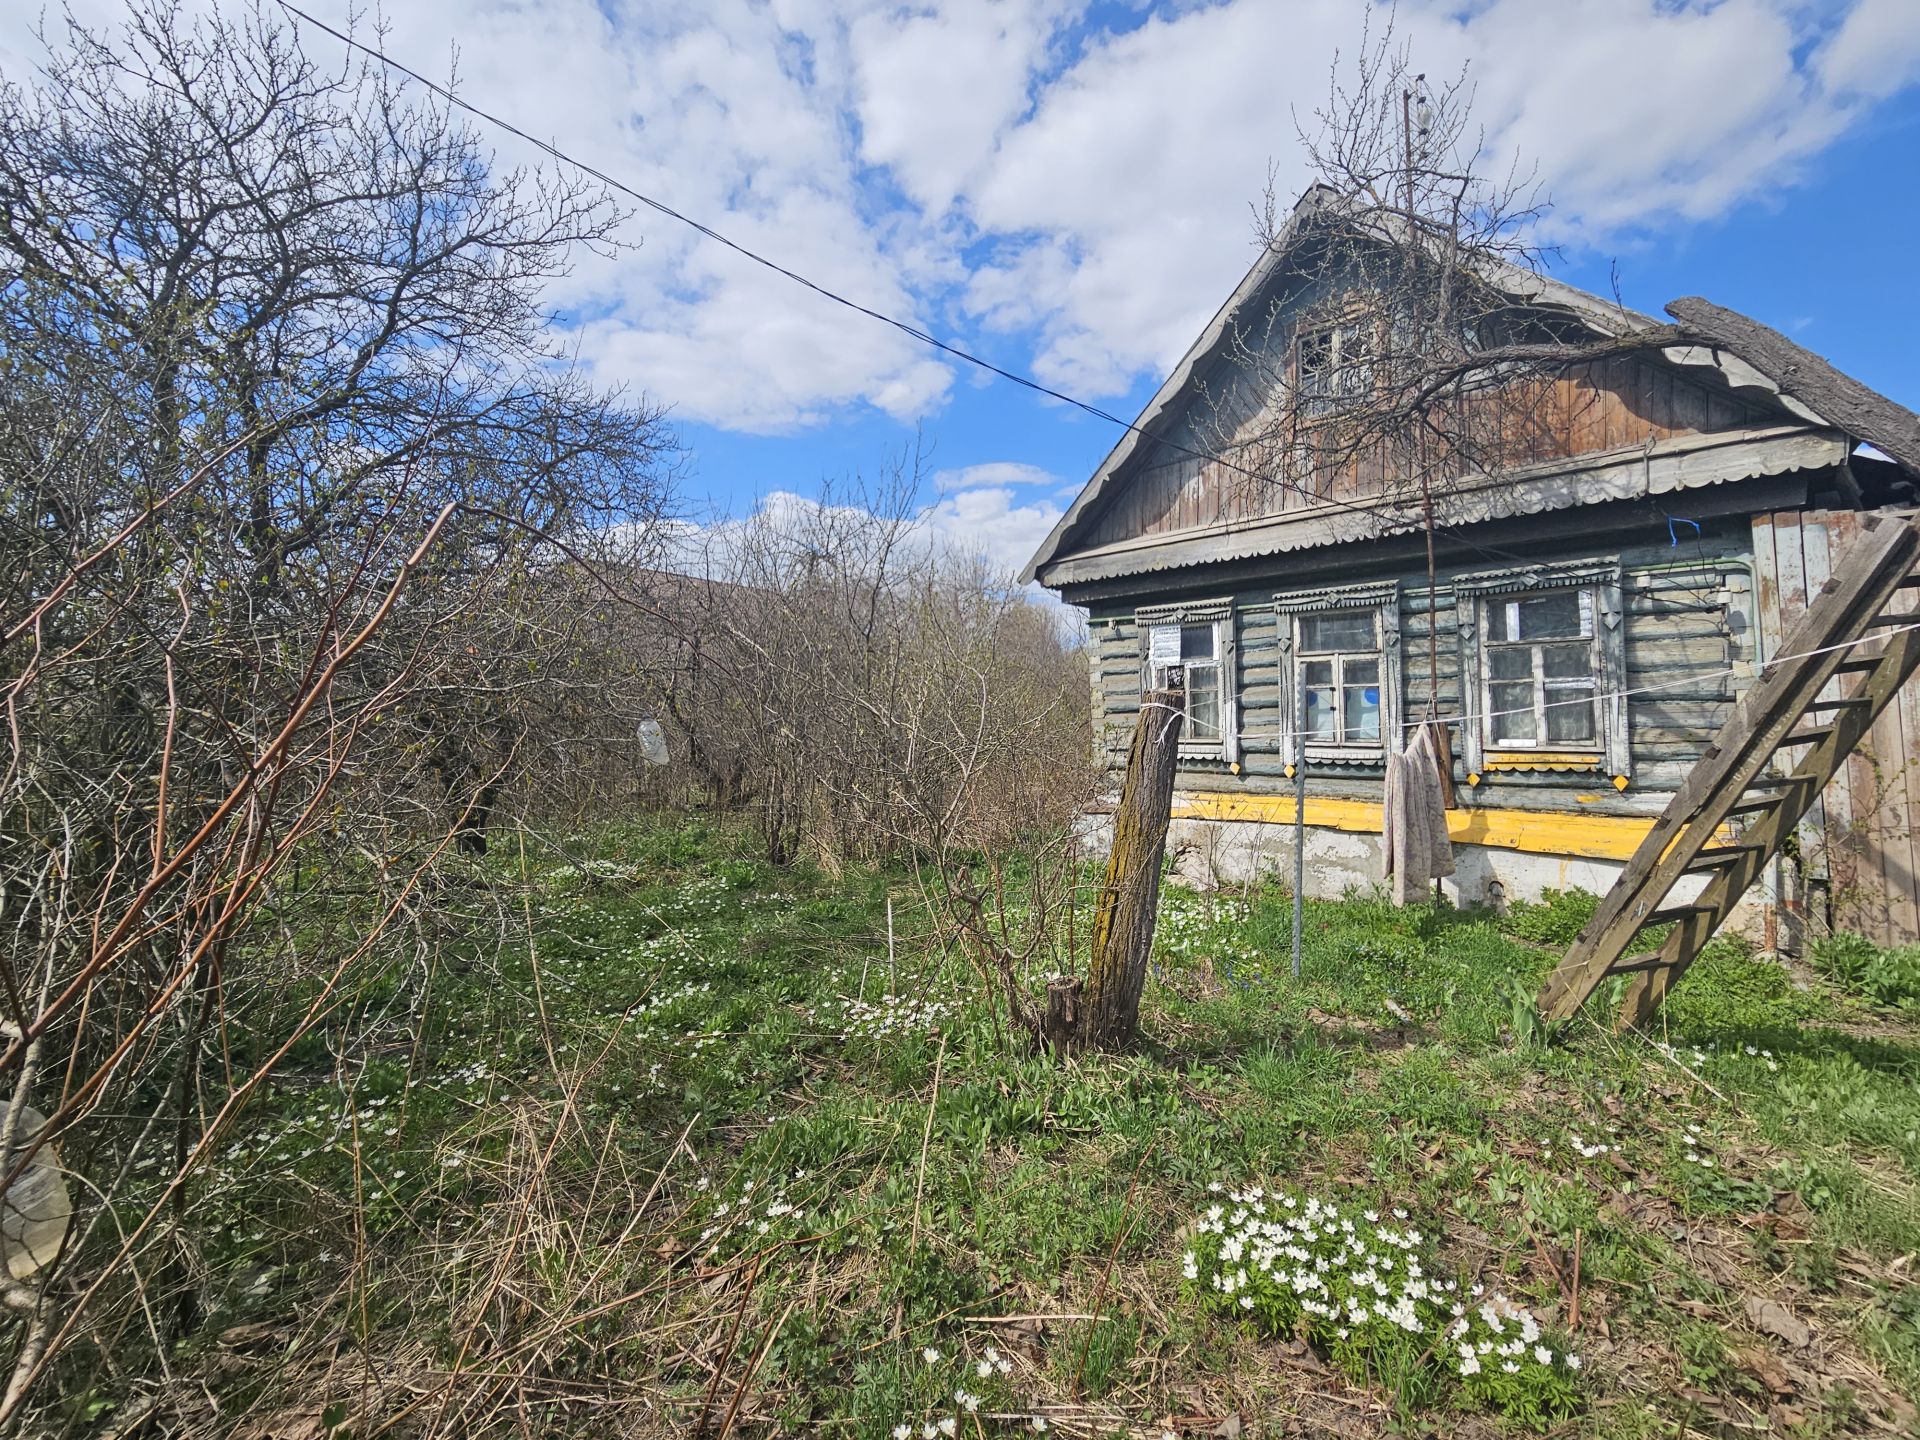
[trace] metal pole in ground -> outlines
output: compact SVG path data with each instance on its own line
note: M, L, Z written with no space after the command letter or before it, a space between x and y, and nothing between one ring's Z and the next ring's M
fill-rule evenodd
M1305 827L1304 819L1306 767L1305 687L1296 683L1298 698L1295 735L1294 773L1296 806L1294 872L1292 900L1292 955L1291 974L1296 981L1300 978L1302 967L1302 949Z

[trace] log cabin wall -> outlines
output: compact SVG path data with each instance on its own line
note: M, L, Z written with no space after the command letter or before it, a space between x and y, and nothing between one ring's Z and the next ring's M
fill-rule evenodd
M1540 550L1526 558L1547 565L1619 558L1622 573L1625 677L1627 725L1632 772L1625 790L1617 790L1604 773L1490 772L1469 786L1456 733L1455 790L1461 806L1638 816L1657 815L1752 677L1755 663L1752 533L1743 518L1709 526L1697 537L1687 526L1654 542L1599 552L1571 547ZM1278 796L1292 794L1281 712L1280 623L1273 595L1290 587L1285 567L1277 567L1271 579L1231 590L1239 772L1226 760L1183 758L1182 789ZM1438 625L1438 708L1444 717L1462 716L1459 604L1451 582L1488 566L1455 566L1441 575L1431 618L1424 570L1404 570L1396 575L1354 571L1353 582L1397 579L1402 684L1399 711L1409 721L1425 715L1429 696L1428 626ZM1098 602L1090 611L1090 640L1096 657L1095 732L1101 760L1117 781L1142 690L1143 640L1135 608L1166 603L1179 579L1156 575L1154 590L1127 599ZM1309 795L1379 801L1384 763L1308 766Z

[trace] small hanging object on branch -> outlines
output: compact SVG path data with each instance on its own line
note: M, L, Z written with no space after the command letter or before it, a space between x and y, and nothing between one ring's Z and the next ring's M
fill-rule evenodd
M41 1146L19 1176L0 1198L0 1231L8 1276L15 1281L27 1280L58 1256L70 1222L72 1207L56 1149L49 1143ZM33 1146L46 1125L46 1117L31 1105L21 1107L18 1127L10 1152L4 1158L7 1172L17 1163L15 1156Z
M663 729L656 719L644 719L638 725L638 735L641 757L647 765L657 767L667 765L670 761L670 754Z
M1438 738L1442 726L1430 720L1415 727L1405 747L1389 758L1384 788L1383 821L1384 874L1391 882L1392 899L1398 907L1430 898L1432 881L1454 873Z

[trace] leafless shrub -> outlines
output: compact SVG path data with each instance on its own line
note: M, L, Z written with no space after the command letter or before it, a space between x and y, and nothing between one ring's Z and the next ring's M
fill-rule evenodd
M0 1425L19 1425L56 1379L163 1357L201 1319L205 1241L193 1208L209 1162L284 1057L398 964L403 1023L442 939L424 903L454 849L479 850L504 791L568 764L567 727L588 744L605 737L579 717L623 713L603 668L586 697L593 636L574 602L614 535L642 545L663 508L671 439L654 412L593 391L543 352L538 292L576 246L606 243L617 216L597 191L561 178L493 174L473 136L367 71L323 74L264 10L194 24L152 0L113 38L70 26L37 85L0 92L0 848L0 1078L10 1097L0 1148L0 1200L50 1144L74 1179L74 1211L58 1256L7 1285L12 1371L0 1400ZM31 1138L18 1122L32 1103L49 1119Z
M667 651L661 704L716 801L752 804L769 857L783 863L804 855L828 866L932 854L956 846L991 850L1025 831L1062 825L1085 794L1089 773L1087 727L1090 710L1084 659L1056 619L976 559L939 549L918 524L914 466L903 459L876 488L773 510L707 531L691 574L662 582L657 597Z
M1271 182L1255 213L1258 244L1290 249L1294 263L1282 292L1242 315L1228 338L1225 361L1203 378L1205 450L1169 462L1213 474L1235 519L1317 507L1356 514L1357 534L1425 531L1431 605L1437 536L1456 520L1461 493L1486 477L1560 454L1583 409L1594 407L1607 362L1678 341L1679 329L1553 291L1539 223L1549 207L1542 188L1518 158L1502 162L1472 119L1473 89L1466 71L1439 82L1417 71L1409 46L1369 19L1350 63L1335 59L1325 100L1298 123L1298 139L1315 182L1299 208L1284 214ZM1437 689L1438 663L1429 630L1428 695Z

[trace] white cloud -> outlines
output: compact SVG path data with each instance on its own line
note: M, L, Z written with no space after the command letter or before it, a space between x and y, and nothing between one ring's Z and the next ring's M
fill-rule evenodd
M935 474L936 499L908 513L890 537L895 552L918 564L935 556L982 561L992 575L1010 577L1020 569L1063 513L1056 494L1061 479L1034 466L1010 462L993 462ZM816 499L777 489L759 498L749 513L680 525L672 545L676 567L725 573L748 527L805 549L873 546L880 532L870 513L859 504Z
M980 463L969 466L936 470L929 479L930 486L937 495L944 497L962 491L987 487L1028 486L1040 487L1057 486L1061 478L1042 468L1023 462L1001 461Z
M1920 19L1911 0L1860 0L1819 54L1815 65L1822 84L1837 96L1851 93L1870 98L1884 98L1913 81L1920 72Z
M1028 105L1030 78L1069 7L1055 0L955 0L903 13L891 8L859 15L850 24L850 51L854 63L862 158L891 168L904 191L936 220L991 159L997 137Z
M1097 41L1042 93L1032 116L1005 135L993 166L969 198L967 213L988 233L1012 238L970 281L965 304L979 323L1001 331L1034 331L1040 378L1105 395L1170 366L1251 261L1247 204L1259 191L1271 158L1284 195L1306 186L1294 134L1326 92L1326 67L1337 50L1351 54L1359 37L1355 8L1338 0L1303 0L1283 6L1235 0L1148 21L1134 32ZM1553 237L1575 244L1614 244L1628 231L1721 215L1737 202L1784 183L1855 120L1864 99L1888 94L1920 73L1920 35L1911 0L1862 0L1842 17L1789 0L1491 0L1463 8L1448 0L1402 0L1397 26L1431 74L1451 74L1469 60L1493 157L1528 156L1558 203Z
M750 0L630 0L626 3L410 0L388 7L384 36L361 20L359 35L437 81L457 66L462 96L831 289L920 326L935 324L920 290L951 258L929 251L919 231L874 210L855 145L847 16L839 6L792 0L771 6ZM550 290L555 307L591 316L568 340L595 376L641 390L685 417L747 431L778 432L816 424L846 409L869 406L907 422L938 410L952 382L951 369L914 340L816 295L642 207L622 231L630 247L612 256L576 255L574 272ZM38 51L29 6L0 12L0 59L8 79L24 79ZM78 19L97 28L116 28L125 12L119 0L71 0ZM550 164L533 148L479 124L505 164ZM305 47L327 69L340 65L341 43L309 27ZM350 0L304 0L318 17L346 29ZM211 0L188 0L189 14L212 9Z
M1064 512L1047 494L1022 499L1010 484L978 484L950 492L922 512L919 522L947 548L980 556L995 573L1012 575L1022 568ZM1027 466L1007 466L1023 475L1020 484L1056 486L1056 478ZM1004 469L999 465L972 467L988 474Z
M1275 159L1283 192L1304 186L1294 127L1324 95L1329 57L1359 41L1354 0L1243 0L1086 12L1084 0L414 0L390 7L386 48L431 75L445 75L456 44L467 97L843 294L969 346L997 336L1017 366L1095 400L1170 366L1253 258L1248 207ZM1711 216L1786 182L1878 100L1920 77L1920 29L1910 0L1400 0L1398 26L1434 74L1471 60L1491 147L1534 157L1561 205L1555 233L1577 245ZM640 247L612 257L585 256L552 294L556 305L589 317L572 338L595 375L641 388L684 416L735 429L775 433L828 422L868 406L903 422L939 412L956 370L907 336L836 306L652 212L641 211L626 232ZM33 55L33 6L0 12L0 67L21 80ZM119 0L72 0L83 21L115 23ZM305 0L328 21L343 22L350 0ZM1087 12L1135 27L1118 33L1086 29ZM338 42L314 33L308 48L331 65ZM529 158L516 143L492 136L508 161Z

